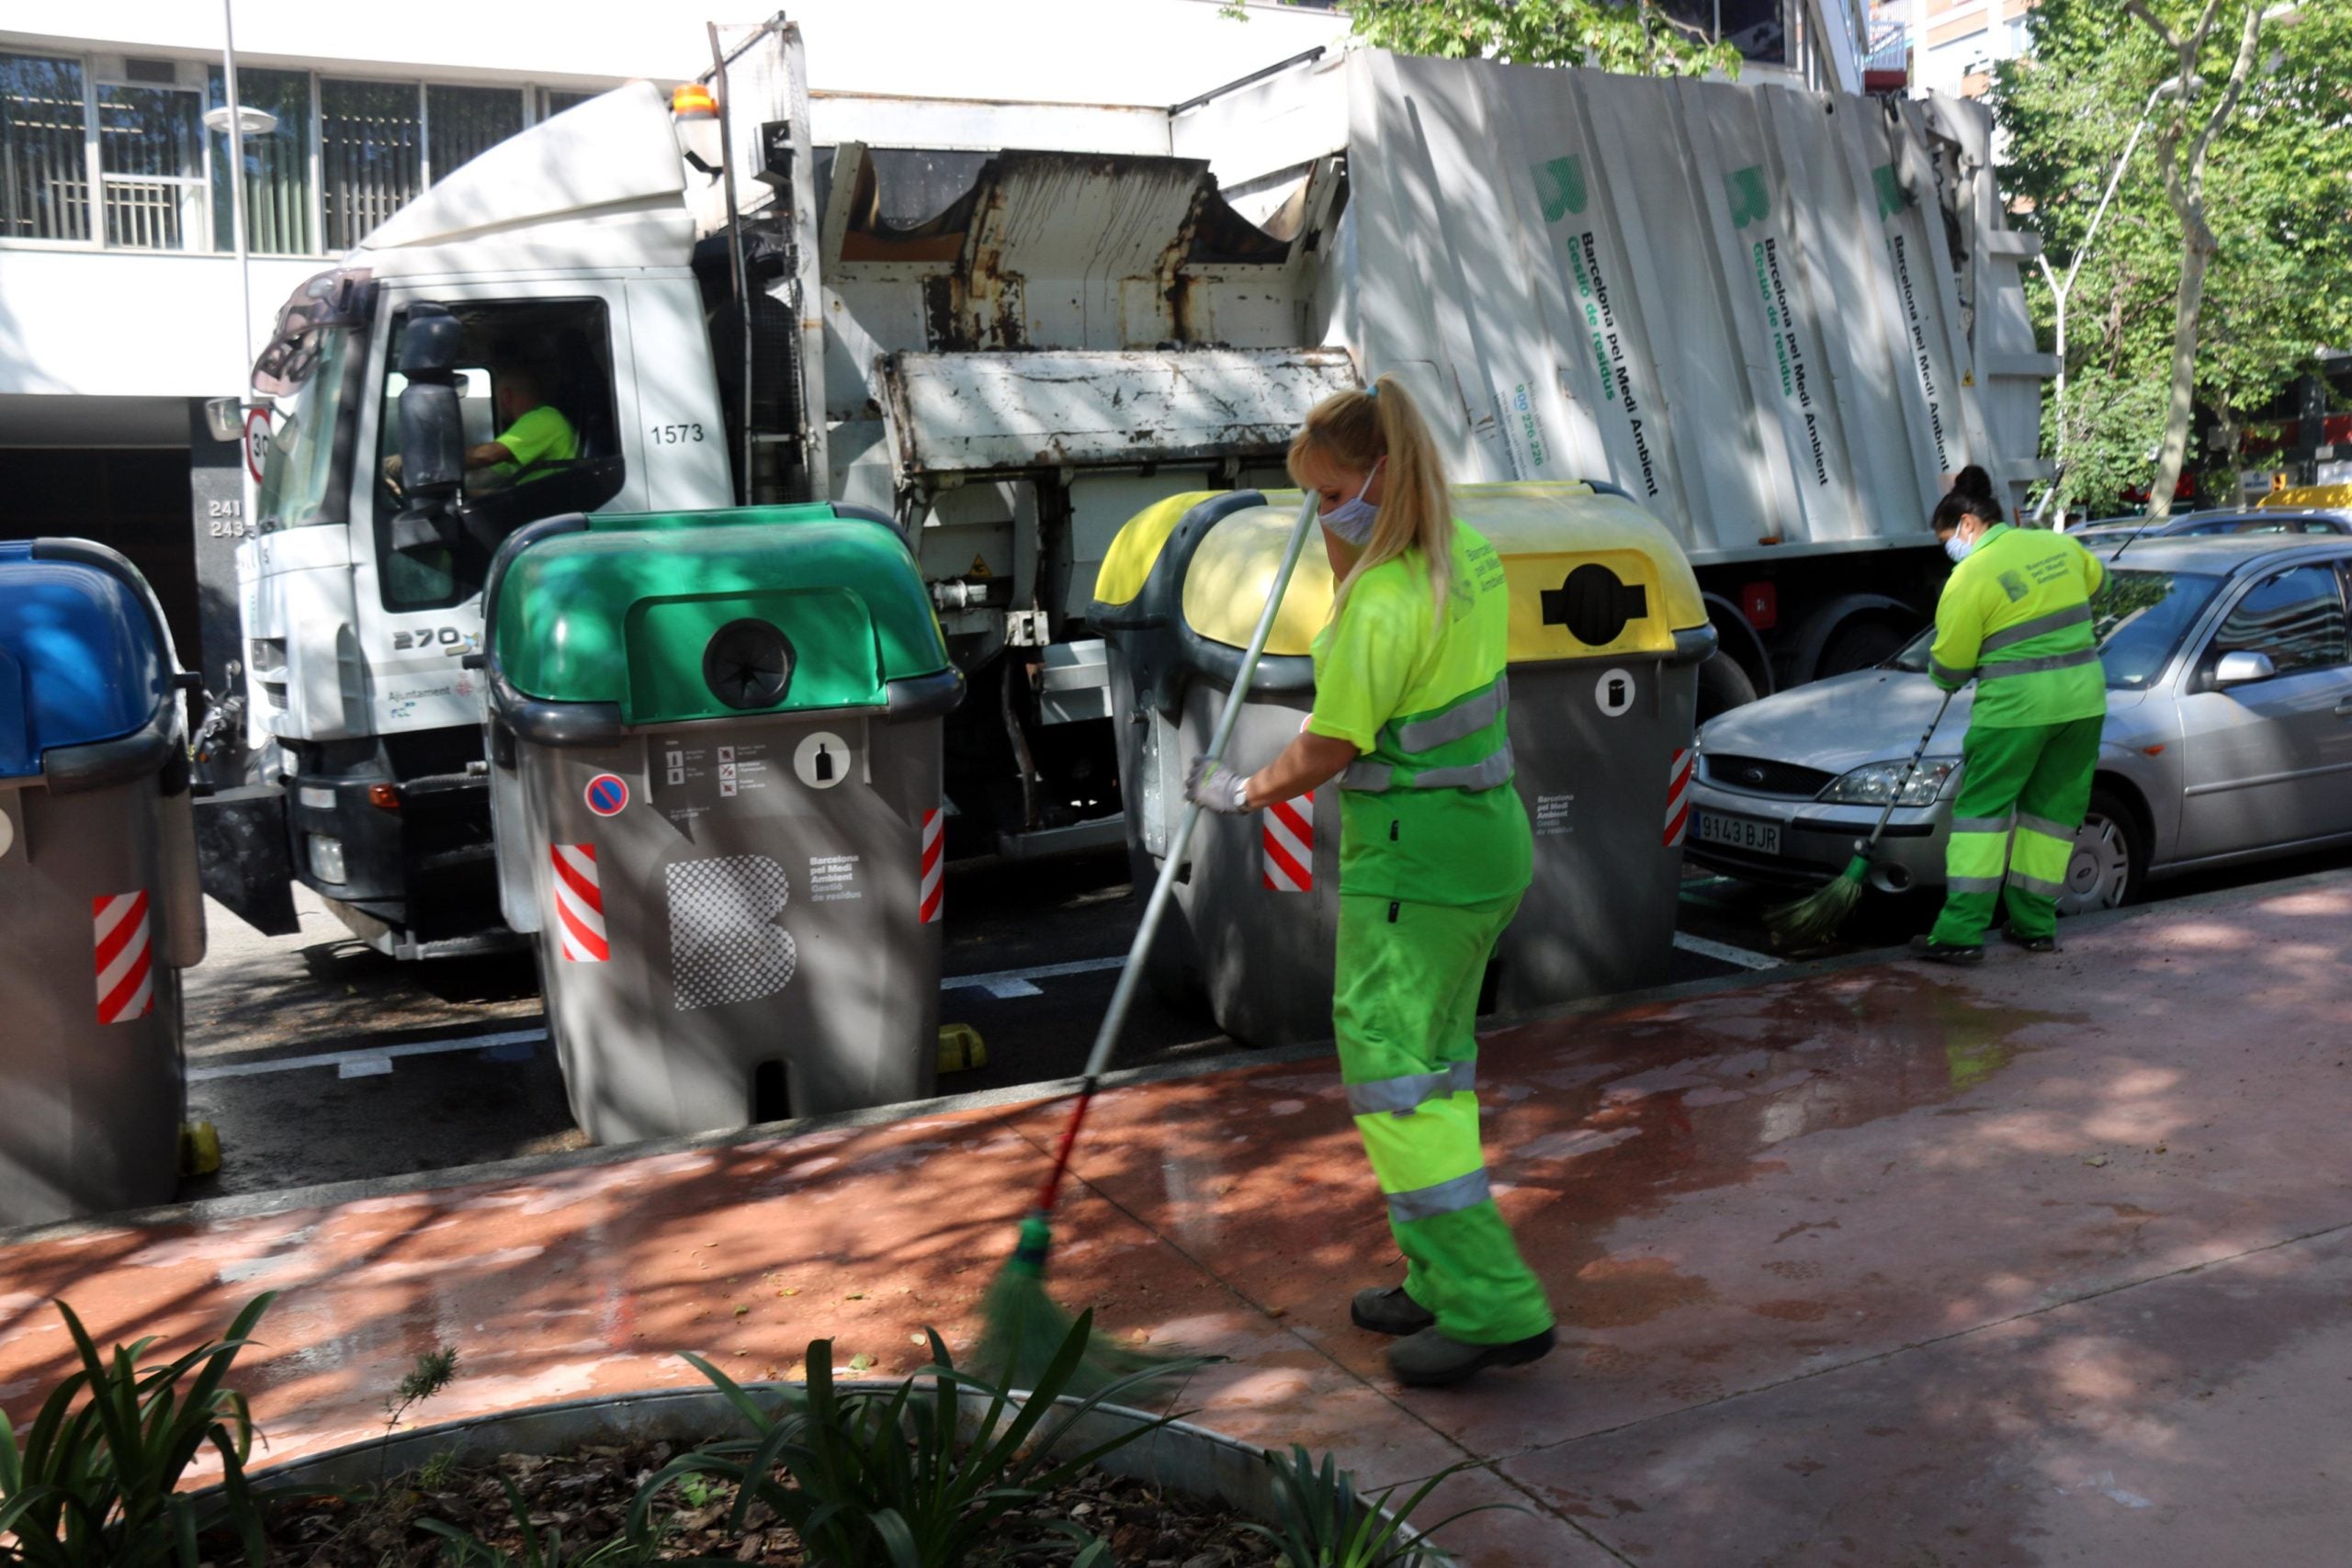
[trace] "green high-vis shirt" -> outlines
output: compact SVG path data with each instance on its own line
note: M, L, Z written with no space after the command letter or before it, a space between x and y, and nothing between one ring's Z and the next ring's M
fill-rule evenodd
M508 451L513 461L492 465L493 471L512 477L542 461L571 459L578 455L577 436L571 423L561 412L551 405L542 404L526 412L495 438ZM534 474L530 478L542 478L545 474Z
M1973 676L1977 682L1971 727L2008 728L2064 723L2105 715L2107 682L2098 655L2091 600L2106 580L2105 568L2079 542L2062 534L1998 525L1988 530L1953 571L1939 598L1929 673L1941 688L1955 692Z
M1457 522L1454 527L1452 594L1441 625L1425 558L1417 549L1360 576L1337 618L1323 628L1311 646L1317 692L1307 730L1356 745L1364 762L1410 764L1397 747L1395 725L1433 713L1493 685L1506 670L1509 626L1508 594L1502 561L1487 539ZM1341 824L1340 892L1456 907L1522 893L1532 880L1532 833L1516 786L1508 781L1486 789L1396 787L1377 792L1339 785Z

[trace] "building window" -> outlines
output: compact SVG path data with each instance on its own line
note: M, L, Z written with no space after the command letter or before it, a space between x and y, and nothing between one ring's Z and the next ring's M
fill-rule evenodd
M200 99L195 91L175 86L103 83L96 88L106 240L109 245L164 250L202 248L209 196L206 186Z
M79 61L0 53L0 236L21 239L82 241L89 239L89 180L83 72Z
M492 146L518 133L523 128L523 96L518 90L507 88L432 85L425 88L429 149L429 179L439 180Z
M247 247L258 254L308 255L317 254L312 175L313 125L311 76L308 73L241 67L238 73L240 107L266 111L277 122L272 130L243 137ZM225 131L212 132L214 245L221 251L234 248L230 209L230 139ZM209 99L213 107L226 107L224 73L216 66L209 73Z
M327 253L346 252L424 189L421 94L414 85L325 79L320 83L322 108L322 158Z
M592 91L586 92L545 88L539 90L540 101L538 118L544 120L600 96L600 92Z
M142 250L228 251L234 245L230 138L203 127L205 112L227 106L224 73L197 61L82 59L0 52L0 240L65 241ZM239 106L268 113L276 125L243 140L247 245L258 254L314 255L345 252L443 177L525 128L597 95L592 92L322 78L311 72L240 66Z

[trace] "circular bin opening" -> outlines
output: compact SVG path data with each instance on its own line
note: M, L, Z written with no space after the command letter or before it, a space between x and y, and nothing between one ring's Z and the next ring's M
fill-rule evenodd
M715 697L732 709L752 710L771 707L782 700L790 683L795 658L789 641L778 628L762 619L745 618L728 623L714 633L706 648L703 661L704 680Z
M1545 623L1564 625L1573 637L1590 647L1603 647L1616 640L1629 621L1646 615L1646 591L1639 584L1625 584L1613 570L1599 563L1588 562L1570 570L1559 590L1543 592Z

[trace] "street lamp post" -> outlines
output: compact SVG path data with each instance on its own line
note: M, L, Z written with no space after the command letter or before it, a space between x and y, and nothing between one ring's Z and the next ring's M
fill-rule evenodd
M253 346L250 261L244 187L244 140L247 133L266 134L277 127L276 118L266 111L243 109L240 101L233 29L232 0L222 0L224 34L223 73L226 95L225 110L211 110L203 117L207 128L227 133L231 156L231 209L232 244L238 265L243 337L240 345L240 403L248 401Z

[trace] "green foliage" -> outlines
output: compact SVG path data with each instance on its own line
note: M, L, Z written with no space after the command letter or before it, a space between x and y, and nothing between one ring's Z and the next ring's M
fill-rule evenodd
M1353 0L1346 8L1354 34L1374 47L1403 53L1444 58L1480 58L1529 65L1589 65L1613 73L1701 76L1712 71L1736 78L1742 60L1737 50L1673 18L1647 0ZM1227 7L1229 15L1244 15L1238 6Z
M161 1366L145 1361L153 1336L101 1354L71 1307L58 1302L81 1364L45 1400L20 1447L8 1422L0 1418L0 1562L12 1568L197 1568L198 1535L220 1525L236 1530L249 1562L265 1560L259 1512L243 1475L254 1431L246 1400L222 1383L274 1295L266 1292L243 1308L221 1341L206 1343ZM223 1468L223 1503L208 1514L175 1489L187 1468L208 1443L219 1452Z
M499 1480L507 1495L523 1542L520 1555L487 1544L475 1536L436 1519L419 1520L417 1527L444 1540L444 1560L453 1568L631 1568L656 1561L652 1545L637 1538L617 1538L584 1553L565 1556L560 1531L551 1528L542 1534L533 1524L527 1504L513 1480L502 1475Z
M957 1371L935 1332L929 1336L934 1364L888 1391L840 1390L834 1385L832 1341L820 1339L808 1346L806 1390L772 1409L698 1355L684 1355L742 1414L755 1435L679 1457L642 1487L629 1516L630 1539L643 1542L652 1499L668 1483L695 1476L718 1476L737 1489L731 1527L740 1530L752 1504L764 1503L803 1541L811 1561L836 1568L951 1568L972 1559L1006 1515L1065 1483L1104 1456L1173 1419L1163 1417L1064 1455L1058 1451L1081 1416L1115 1395L1160 1375L1159 1370L1094 1390L1067 1407L1057 1404L1085 1362L1091 1314L1080 1315L1027 1397L1016 1404L1010 1391ZM968 1434L958 1427L959 1390L985 1395L986 1408ZM1107 1562L1107 1551L1079 1529L1066 1529L1084 1563Z
M419 1353L411 1368L382 1403L387 1418L383 1439L379 1447L378 1485L383 1485L390 1439L396 1427L411 1407L445 1391L458 1374L458 1352L455 1347L444 1346L431 1351Z
M1287 1461L1270 1450L1264 1455L1273 1483L1275 1527L1249 1524L1241 1527L1272 1540L1282 1553L1286 1568L1413 1568L1436 1557L1434 1548L1400 1539L1401 1528L1445 1480L1474 1464L1466 1461L1430 1476L1385 1518L1381 1516L1400 1485L1366 1498L1357 1492L1351 1474L1340 1469L1328 1452L1318 1463L1303 1446L1293 1444ZM1515 1505L1487 1504L1459 1511L1419 1532L1424 1540L1465 1515Z
M2258 62L2234 114L2215 136L2205 175L2203 205L2216 244L2199 317L2195 390L2199 402L2233 431L2292 381L2319 347L2352 342L2352 250L2341 239L2352 205L2352 129L2341 63L2352 55L2352 4L2315 0L2266 24ZM2191 140L2223 88L2239 39L2243 0L2232 0L2204 46L2192 92L2159 101L2075 284L2068 310L2068 398L2045 409L2045 441L2067 454L2066 497L2098 513L2113 511L2118 489L2146 483L2164 425L2184 242L2181 223L2166 197L2157 140L2176 121ZM2154 88L2178 71L2178 57L2111 0L2043 0L2029 14L2030 51L1998 66L1993 103L2007 140L2007 186L2021 208L2012 220L2042 235L2049 261L2062 276L2079 252L2102 193ZM2184 30L2202 7L2189 0L2148 0L2157 17ZM2046 346L2053 346L2051 291L2030 285L2028 294ZM2217 452L2207 484L2234 492L2235 463Z

